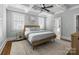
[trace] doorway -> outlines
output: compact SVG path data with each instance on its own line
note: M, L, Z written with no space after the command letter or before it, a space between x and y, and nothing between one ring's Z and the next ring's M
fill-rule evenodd
M76 18L76 32L79 32L79 15L77 15Z
M55 18L55 32L57 36L57 39L60 39L61 35L61 17L57 17L59 18Z

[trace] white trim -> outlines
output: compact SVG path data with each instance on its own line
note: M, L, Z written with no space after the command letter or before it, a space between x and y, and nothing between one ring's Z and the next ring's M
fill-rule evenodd
M79 8L79 5L69 8L69 10L73 10L74 9Z
M58 7L61 8L63 10L64 10L66 9L57 4L55 4L57 8Z
M76 25L77 27L76 20L76 16L79 15L79 13L75 14L74 13L74 17L75 27L75 33L76 31Z
M55 24L56 22L55 27L55 32L56 34L61 36L61 21L61 17L57 17L56 19L55 17ZM58 27L57 29L57 23L58 25L57 21L60 23L59 26L60 24L60 33L58 33L59 31L57 31Z
M79 5L72 7L67 10L73 10L77 8L79 8ZM63 13L65 10L57 12L56 13L56 14Z
M3 49L5 46L7 42L7 40L5 40L1 46L0 49L0 55L1 53L3 50Z

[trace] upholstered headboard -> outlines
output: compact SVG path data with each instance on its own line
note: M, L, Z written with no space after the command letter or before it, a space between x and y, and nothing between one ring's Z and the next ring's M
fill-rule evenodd
M25 25L24 28L24 33L27 29L28 27L30 31L36 31L40 30L40 26L38 25Z
M29 28L31 31L40 29L40 26L38 25L25 25L24 28Z
M41 27L38 25L26 25L23 27Z

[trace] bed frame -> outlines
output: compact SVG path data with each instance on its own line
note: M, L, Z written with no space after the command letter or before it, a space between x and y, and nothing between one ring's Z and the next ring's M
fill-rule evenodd
M56 34L53 35L42 40L40 40L32 42L32 44L31 44L33 48L34 48L39 45L50 41L53 39L53 41L56 37ZM28 27L41 27L37 25L25 25L24 27L24 31L25 33L25 28ZM28 38L27 37L27 39L28 39Z

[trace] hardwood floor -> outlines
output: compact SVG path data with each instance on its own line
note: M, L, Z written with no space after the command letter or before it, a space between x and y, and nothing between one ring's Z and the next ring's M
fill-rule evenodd
M2 55L10 55L10 54L12 43L11 41L8 41L5 46L1 54Z
M2 55L10 55L10 54L12 43L13 42L22 41L20 40L14 40L12 41L8 41L5 46L1 54ZM25 39L24 38L24 40L25 40Z

